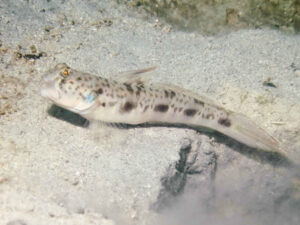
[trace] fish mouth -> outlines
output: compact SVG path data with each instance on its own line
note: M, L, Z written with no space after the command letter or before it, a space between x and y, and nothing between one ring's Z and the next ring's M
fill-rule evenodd
M59 99L61 98L60 92L56 89L54 82L52 82L44 78L43 79L41 82L40 88L40 92L42 96L50 99L55 102Z
M70 98L59 90L56 85L56 82L50 79L49 80L49 76L45 75L41 81L40 84L40 94L44 97L49 99L55 104L61 107L76 113L80 112L78 111L80 110L76 110L76 105L77 107L78 103L79 100L72 98Z

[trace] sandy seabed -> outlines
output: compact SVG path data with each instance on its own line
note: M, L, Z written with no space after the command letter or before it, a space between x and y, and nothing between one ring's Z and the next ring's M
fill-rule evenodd
M35 1L1 0L0 5L0 212L0 224L11 225L37 225L150 224L300 224L300 171L296 167L300 160L300 35L288 35L270 29L244 30L213 37L173 30L170 26L137 10L107 0L99 1ZM166 127L135 128L131 129L85 128L67 119L69 113L51 107L51 103L40 96L40 79L45 72L62 61L76 69L109 78L120 72L153 66L159 67L153 72L153 82L172 83L209 96L227 108L245 114L279 140L285 149L285 154L296 166L291 166L289 160L254 152L228 138L198 133L192 130ZM197 182L187 182L192 188L187 187L177 196L172 194L173 202L161 210L154 210L152 206L157 203L163 186L161 180L172 165L179 160L182 143L188 139L198 144L196 150L215 155L214 169L209 176L205 173L206 167L197 173ZM194 175L188 174L185 179L194 179Z

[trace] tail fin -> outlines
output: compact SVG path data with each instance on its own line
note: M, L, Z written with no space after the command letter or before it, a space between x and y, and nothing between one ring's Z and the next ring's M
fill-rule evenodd
M232 122L231 126L227 128L225 132L225 129L223 133L249 146L259 149L270 151L276 151L281 153L284 152L280 149L280 145L278 141L257 125L244 115L237 113L232 113L229 117Z

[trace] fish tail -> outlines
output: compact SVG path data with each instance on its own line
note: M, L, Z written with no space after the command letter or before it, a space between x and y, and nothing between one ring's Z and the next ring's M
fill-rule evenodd
M229 136L232 137L240 142L248 145L254 148L270 151L282 152L279 142L265 131L257 125L247 117L241 114L232 112L229 117L230 121L232 121L232 123L230 127L229 126L227 131L223 133Z

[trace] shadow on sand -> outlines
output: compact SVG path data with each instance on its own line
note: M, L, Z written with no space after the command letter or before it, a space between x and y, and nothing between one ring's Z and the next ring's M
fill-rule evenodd
M164 123L156 124L150 124L145 124L136 125L122 124L108 124L108 125L117 127L121 129L143 128L158 127L170 127L190 129L196 130L198 132L215 138L215 140L219 143L225 144L233 150L238 152L254 160L258 161L262 163L268 163L274 167L278 167L293 168L298 167L291 160L282 154L278 152L270 152L257 149L249 147L235 140L220 133L216 132L210 132L204 131L200 128L185 126L187 125L175 124L162 124ZM48 110L48 114L56 118L70 123L74 125L86 128L89 126L90 122L86 119L77 114L67 110L53 104Z

